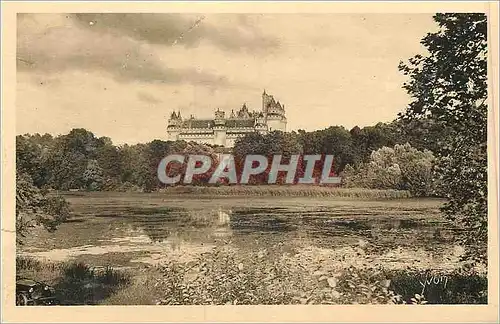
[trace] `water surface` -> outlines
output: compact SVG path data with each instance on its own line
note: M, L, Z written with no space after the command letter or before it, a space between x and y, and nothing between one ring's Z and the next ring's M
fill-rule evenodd
M242 252L266 249L293 254L306 252L313 255L341 253L362 247L361 253L370 255L368 262L421 262L443 265L447 259L453 263L458 252L452 244L454 230L442 217L438 209L443 201L432 199L356 200L335 198L285 197L225 197L207 199L190 196L175 198L158 193L150 194L108 193L74 193L65 195L73 207L72 218L52 234L39 230L26 243L19 253L56 261L79 260L96 265L111 265L117 267L138 267L145 264L154 264L174 259L191 260L218 245L227 245Z

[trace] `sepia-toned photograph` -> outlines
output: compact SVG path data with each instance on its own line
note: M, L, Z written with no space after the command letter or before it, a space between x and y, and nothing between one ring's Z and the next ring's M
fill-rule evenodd
M499 71L491 66L492 30L489 12L255 12L214 12L200 8L197 12L25 11L15 13L15 54L14 108L12 175L15 171L15 220L10 227L2 215L2 230L12 228L16 286L3 303L19 306L127 306L362 305L392 305L396 307L419 307L423 305L492 305L488 242L488 212L496 218L490 201L497 198L497 160L487 150L497 151L498 108L492 98L492 79Z

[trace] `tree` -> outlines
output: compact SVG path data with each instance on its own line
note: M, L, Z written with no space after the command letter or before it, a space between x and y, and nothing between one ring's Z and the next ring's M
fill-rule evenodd
M333 169L337 175L342 171L347 164L353 164L355 159L355 153L353 149L353 144L350 132L343 127L339 126L332 126L328 128L307 133L300 133L300 142L304 149L304 154L334 155L334 162Z
M367 163L363 163L355 167L348 165L343 172L343 178L344 184L348 187L364 187L376 189L386 189L409 190L414 196L427 196L433 194L432 170L434 161L434 155L429 150L420 151L412 147L408 143L404 145L395 144L394 148L384 147L372 152Z
M450 134L450 129L446 127L441 123L431 118L418 118L410 120L395 120L392 124L395 130L395 136L397 137L399 144L404 143L409 143L418 150L422 150L426 149L436 153L445 145Z
M98 139L98 146L96 150L96 159L98 164L102 170L103 182L103 189L108 190L113 190L117 187L120 182L120 178L122 174L122 164L119 151L117 147L113 145L110 139L106 137L102 137Z
M31 177L25 172L16 169L16 240L18 244L22 244L24 238L28 234L30 229L36 226L42 226L49 231L54 231L58 225L69 217L69 205L64 198L56 196L54 197L47 197L41 190L34 186Z
M401 142L397 140L396 129L392 124L379 123L374 126L368 126L361 129L357 126L350 131L352 138L353 151L355 152L354 163L366 162L369 158L371 153L385 146L390 148L396 144L403 144L406 142Z
M150 178L153 179L154 184L157 188L160 184L157 177L157 172L158 166L161 160L166 157L169 153L170 147L169 143L161 140L153 140L152 142L148 143L149 169Z
M429 50L426 56L416 55L405 64L401 62L399 68L410 80L404 87L413 100L400 117L400 121L404 123L426 120L431 121L434 128L442 130L443 140L439 142L435 149L438 161L436 175L441 183L440 192L448 199L443 209L445 216L464 229L460 239L466 250L464 257L472 262L487 263L487 109L487 17L483 14L458 13L456 14L435 14L434 19L440 27L438 32L428 34L420 42Z
M102 168L98 164L97 160L89 160L85 171L83 175L83 180L86 186L86 189L90 191L97 191L101 190L104 181Z
M147 144L138 144L131 146L127 146L122 149L120 154L122 158L124 173L122 177L122 182L129 182L141 188L146 191L152 191L157 181L156 177L151 173L150 166L150 152Z
M16 138L16 166L32 177L35 186L39 187L43 187L47 185L50 177L50 168L48 168L47 160L49 157L49 150L53 143L52 135L46 134L42 136L38 134L31 135L27 134L25 135L18 135Z
M59 136L54 140L49 152L46 163L47 167L50 171L50 176L49 183L53 188L61 190L76 189L85 187L85 182L83 175L87 167L88 161L96 158L96 151L100 144L94 134L84 129L73 129L66 135Z
M285 164L289 163L290 155L300 155L303 151L298 134L294 132L286 133L279 131L273 131L264 135L257 133L251 133L237 139L235 143L233 151L235 156L235 162L237 169L237 173L241 175L245 159L247 155L262 155L268 157L268 166L265 172L258 175L252 176L248 181L252 184L267 183L268 179L268 174L271 168L274 155L282 155L280 163ZM279 172L276 183L283 183L285 180L285 175L281 172ZM300 175L303 168L302 161L300 158L297 167L298 172L295 175Z

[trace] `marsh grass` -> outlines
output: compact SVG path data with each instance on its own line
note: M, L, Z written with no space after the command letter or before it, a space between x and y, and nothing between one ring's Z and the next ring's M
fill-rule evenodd
M163 193L176 195L187 194L214 196L258 196L297 197L333 197L346 198L369 199L393 199L408 198L412 197L411 192L404 190L384 190L360 188L345 188L321 186L293 185L248 185L246 186L238 185L232 186L217 186L208 187L194 186L179 186L166 188L159 190Z

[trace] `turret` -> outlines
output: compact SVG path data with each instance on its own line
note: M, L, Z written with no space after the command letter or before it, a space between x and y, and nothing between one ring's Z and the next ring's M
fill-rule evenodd
M220 110L219 108L215 113L214 126L213 128L214 132L214 144L219 145L225 146L226 144L226 125L225 112Z
M268 107L271 103L272 96L268 95L264 89L264 91L262 95L262 110L266 115Z
M217 110L215 113L215 118L214 120L215 126L221 126L225 125L226 120L225 117L225 112L220 110L221 109L217 109Z
M262 99L263 101L262 112L263 112L266 122L269 131L279 130L280 131L286 131L286 123L287 123L286 119L284 106L280 102L275 100L273 96L268 94L264 90Z
M180 112L180 111L176 114L174 110L169 117L167 129L168 140L176 141L181 131L182 125L182 118Z
M250 114L247 105L246 107L246 103L244 103L240 109L237 114L238 118L250 118Z
M170 116L169 120L168 121L168 128L173 128L180 127L182 124L182 118L179 111L176 115L175 111L173 111Z

